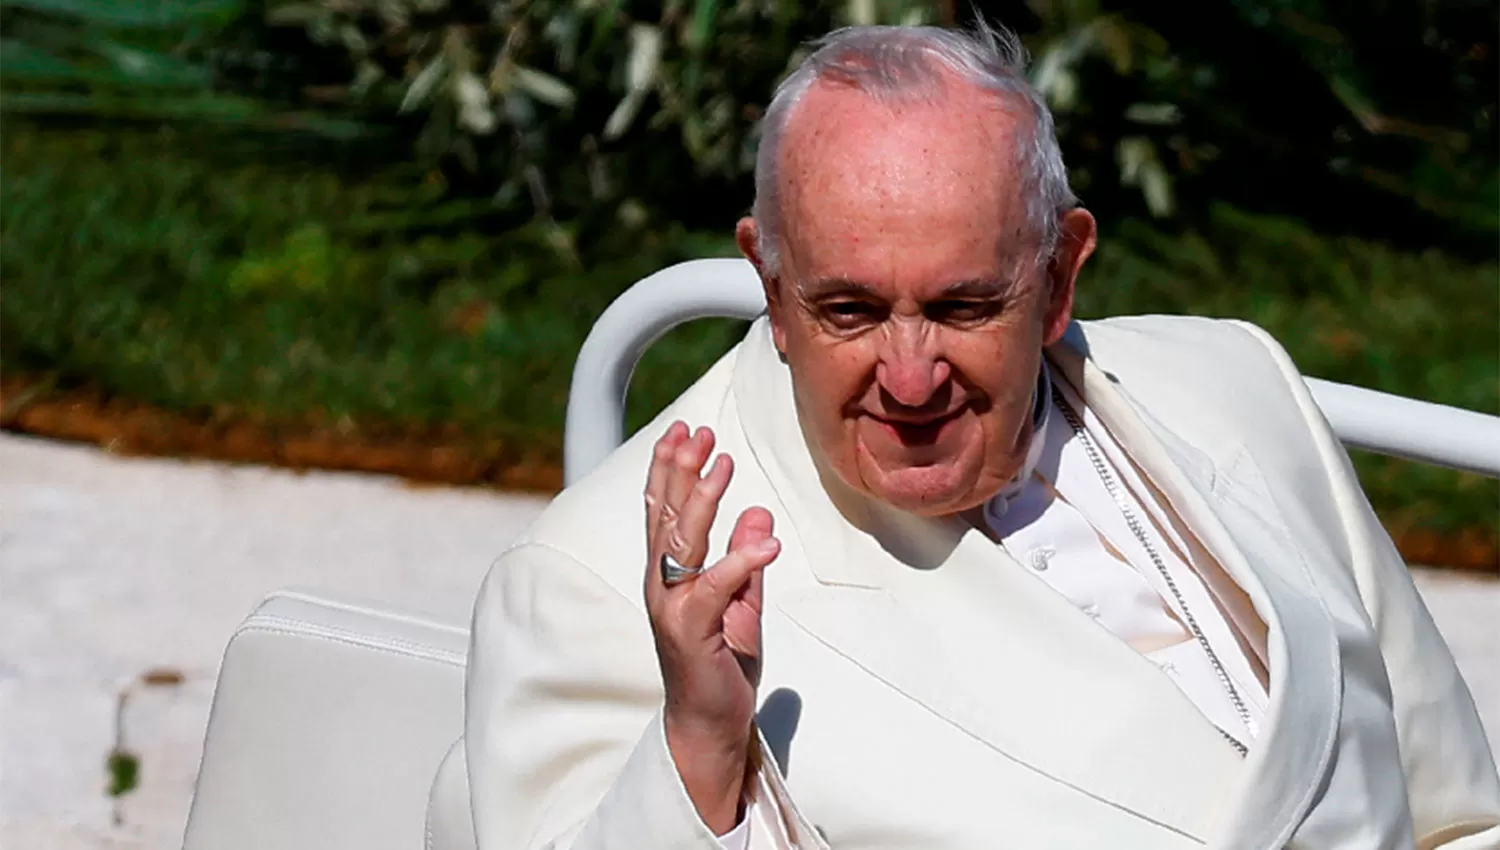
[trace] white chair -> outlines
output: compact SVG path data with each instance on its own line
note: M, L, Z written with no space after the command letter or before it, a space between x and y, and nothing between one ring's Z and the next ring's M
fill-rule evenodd
M433 817L428 804L449 805L464 799L465 772L462 753L463 672L468 642L468 623L441 623L370 604L330 598L307 591L282 591L267 597L231 637L222 664L185 840L185 850L402 850L473 847L465 810ZM639 356L656 338L683 321L712 316L751 319L765 309L759 282L749 264L740 260L702 260L679 264L642 280L615 301L596 323L576 360L565 433L565 481L572 485L622 442L624 396ZM1350 446L1500 478L1500 418L1310 378L1316 400L1343 441ZM435 834L438 825L456 830L451 834Z

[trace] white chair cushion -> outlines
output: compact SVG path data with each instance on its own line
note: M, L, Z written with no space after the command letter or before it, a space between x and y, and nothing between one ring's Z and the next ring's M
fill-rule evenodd
M468 644L467 628L304 592L282 591L268 597L231 637L218 679L198 782L185 837L185 850L411 850L425 846L426 802L440 762L462 731L464 663Z

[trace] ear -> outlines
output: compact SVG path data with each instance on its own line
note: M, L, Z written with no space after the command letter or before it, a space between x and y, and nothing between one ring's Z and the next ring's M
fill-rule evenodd
M1070 324L1077 278L1084 264L1095 250L1097 243L1097 227L1094 217L1085 209L1075 208L1062 215L1058 246L1048 270L1050 288L1044 331L1044 344L1049 346L1061 339Z
M785 331L782 315L783 305L779 296L779 279L769 273L759 250L759 233L758 224L754 218L747 216L740 219L737 224L735 234L737 244L741 252L752 264L761 280L768 308L768 314L771 324L774 344L784 358L786 348Z

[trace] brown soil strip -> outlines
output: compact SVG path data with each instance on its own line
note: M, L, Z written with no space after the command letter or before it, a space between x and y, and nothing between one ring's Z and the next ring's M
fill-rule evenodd
M495 442L479 442L451 432L371 435L334 427L273 425L172 411L87 390L52 390L21 377L0 380L0 429L55 439L93 444L119 455L192 458L275 466L298 470L321 469L393 475L418 484L488 487L513 491L556 493L562 488L561 466L552 458L515 451Z
M555 457L517 452L492 442L480 444L446 432L374 436L335 428L274 426L171 411L86 390L56 390L22 377L0 380L0 429L55 439L93 444L120 455L198 458L290 468L351 471L392 475L416 484L467 486L552 494L561 490L562 472ZM1493 529L1471 528L1445 535L1424 528L1390 529L1406 562L1500 575L1500 542Z

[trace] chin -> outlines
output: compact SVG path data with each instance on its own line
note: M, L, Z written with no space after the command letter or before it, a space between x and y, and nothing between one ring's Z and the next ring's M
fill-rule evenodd
M959 465L943 464L930 466L869 470L862 476L867 494L902 511L923 516L941 516L954 514L976 506L985 500L983 494L977 493L975 486L977 475Z

